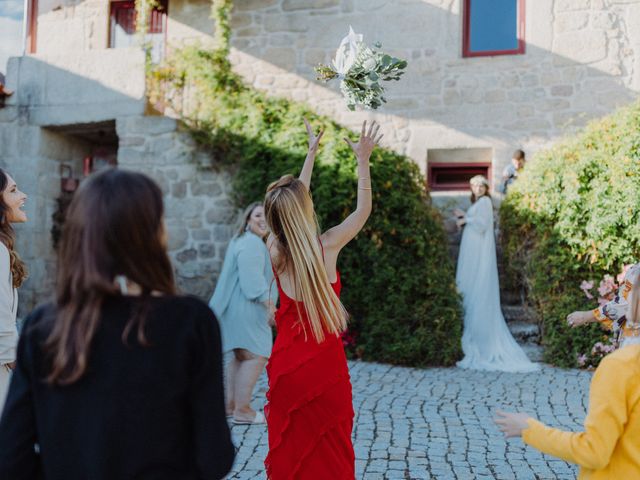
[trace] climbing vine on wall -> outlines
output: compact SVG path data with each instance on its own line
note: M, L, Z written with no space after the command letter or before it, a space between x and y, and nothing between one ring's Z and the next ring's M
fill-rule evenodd
M460 357L461 315L460 299L456 291L453 266L447 251L447 244L439 215L431 205L420 171L411 160L388 149L379 148L373 153L371 174L374 193L374 211L365 228L340 256L339 265L345 287L342 298L352 316L349 335L345 337L349 354L368 359L408 365L450 365ZM229 61L230 37L229 21L232 1L214 0L212 10L216 26L216 45L213 51L191 46L176 52L163 64L149 73L153 90L175 112L181 112L182 120L202 149L210 154L210 163L203 168L232 168L235 172L235 199L239 207L263 198L267 184L285 173L298 173L305 157L308 142L302 120L305 116L315 125L326 129L314 172L312 195L321 226L328 227L340 222L355 208L357 191L356 160L343 138L354 133L326 117L318 115L306 105L285 99L273 98L248 86L233 72Z

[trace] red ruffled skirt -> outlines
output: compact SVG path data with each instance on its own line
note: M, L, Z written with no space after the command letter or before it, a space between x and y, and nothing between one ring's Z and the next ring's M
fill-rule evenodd
M276 316L278 334L267 368L269 387L265 409L268 427L269 451L265 464L268 480L294 479L299 480L350 480L355 478L355 458L351 438L354 414L352 402L352 391L346 358L341 339L334 335L327 335L320 345L312 335L307 323L306 336L299 321L295 302L280 291L281 304ZM340 286L338 281L334 286L338 294Z

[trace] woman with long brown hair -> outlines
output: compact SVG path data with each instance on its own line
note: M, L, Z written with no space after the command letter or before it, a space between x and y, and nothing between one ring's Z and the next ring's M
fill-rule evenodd
M369 159L374 147L381 137L377 137L379 128L374 121L368 129L365 121L358 143L346 140L356 155L358 175L357 208L342 223L320 234L309 189L314 162L322 132L316 136L305 119L309 140L309 150L299 178L288 175L269 185L265 200L265 215L271 231L268 244L279 291L280 305L276 314L277 336L267 369L269 380L268 403L265 408L269 437L269 452L265 462L269 480L294 479L353 479L355 474L355 460L351 437L354 416L350 378L340 335L346 328L347 314L339 298L341 287L337 264L339 252L362 229L372 209L372 200Z
M224 412L220 335L216 319L206 304L194 298L176 295L172 268L166 249L162 195L158 186L143 174L111 169L90 177L76 193L68 211L60 244L56 301L38 308L26 320L18 348L17 363L0 426L0 479L43 478L47 480L186 480L221 479L229 471L235 454Z
M13 178L4 170L0 169L0 329L0 414L2 411L9 384L11 373L15 365L16 349L18 341L18 334L16 326L16 317L18 305L18 289L26 279L27 273L25 266L14 248L15 234L12 223L26 223L27 217L22 208L27 198L25 194L19 190Z

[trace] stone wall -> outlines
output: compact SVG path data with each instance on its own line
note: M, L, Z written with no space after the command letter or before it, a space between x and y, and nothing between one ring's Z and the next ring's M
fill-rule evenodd
M60 164L65 163L73 168L75 177L80 176L82 169L82 160L90 149L86 142L38 127L26 124L25 117L16 110L0 110L0 166L8 171L14 178L19 188L29 196L24 206L28 219L28 223L15 225L17 237L16 248L28 266L29 277L20 290L20 316L27 312L36 304L48 299L53 293L53 286L55 278L56 262L52 244L51 230L53 225L52 215L57 209L56 199L60 196L61 189L60 174Z
M166 221L168 232L170 253L176 267L178 285L184 291L208 299L213 292L214 283L220 271L227 245L234 232L233 228L240 213L231 203L231 174L225 170L216 171L200 168L199 163L209 164L210 160L202 153L198 151L194 142L188 133L180 129L176 120L165 117L126 117L117 120L117 131L120 141L118 160L120 166L149 174L159 183L165 193Z
M411 156L426 173L428 149L492 148L493 152L493 180L497 181L513 150L520 147L531 153L549 145L563 134L636 98L640 88L640 29L640 0L527 0L526 5L526 54L492 57L462 58L462 0L236 0L232 17L234 65L249 83L272 94L304 102L344 124L357 128L364 117L375 117L385 124L385 145ZM405 79L389 87L389 104L377 113L351 113L345 108L335 82L327 86L316 82L313 67L320 62L329 63L349 24L364 35L367 42L381 41L387 50L410 61ZM105 48L108 44L109 0L41 0L38 24L38 52L66 53ZM210 0L169 0L167 39L170 48L194 42L210 45L213 31Z
M7 87L16 92L7 102L7 112L25 107L24 121L30 125L45 126L98 122L114 119L119 116L142 115L147 105L146 92L145 61L143 52L137 48L95 51L91 50L32 55L10 59L7 75Z
M211 10L212 4L211 0L169 0L169 14L167 30L167 41L170 47L179 47L185 44L199 43L205 46L213 45L213 38L214 26L211 16Z
M640 0L527 0L526 5L526 55L462 58L462 0L242 0L237 2L233 14L233 60L236 69L251 84L272 94L306 102L319 111L355 128L365 118L376 118L384 124L385 145L411 156L425 171L428 149L488 147L494 150L493 179L497 181L513 150L519 147L531 153L549 145L563 134L636 98L640 86ZM341 38L348 32L349 25L364 35L367 42L381 41L386 50L409 61L408 71L401 83L390 85L388 106L375 113L352 113L346 109L337 89L337 82L327 87L315 81L314 66L320 62L329 63Z
M66 52L76 52L105 49L109 47L109 31L110 27L109 8L110 0L39 0L38 10L37 37L36 53L45 55ZM206 45L212 45L213 23L211 19L211 0L169 0L166 40L170 47L176 47L184 44L197 42Z
M119 166L149 174L158 181L165 195L167 229L179 287L185 292L209 299L221 267L226 248L239 213L230 201L231 175L227 170L215 171L198 167L211 162L175 120L161 115L146 115L148 108L145 96L144 57L139 49L81 51L73 55L38 55L11 59L7 87L16 92L0 111L0 164L15 176L17 183L29 196L26 206L29 222L18 227L18 249L30 268L31 276L21 289L20 316L37 304L51 297L55 278L55 254L52 244L52 219L61 191L60 164L71 164L76 178L82 177L83 158L92 155L105 134L116 149Z

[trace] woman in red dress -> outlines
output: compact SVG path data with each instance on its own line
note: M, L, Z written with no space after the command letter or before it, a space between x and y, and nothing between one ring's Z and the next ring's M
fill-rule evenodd
M278 333L267 368L269 387L265 412L268 426L269 450L265 463L268 480L294 479L299 480L349 480L355 478L355 459L351 438L354 414L349 373L340 335L346 328L347 314L339 299L341 284L336 266L339 252L361 230L370 214L372 205L369 159L373 149L382 136L377 137L379 127L374 121L368 129L364 121L359 141L355 143L345 139L356 155L358 166L357 209L341 223L320 235L309 189L314 162L322 132L316 136L305 119L309 140L309 151L299 178L288 175L270 185L265 198L265 215L271 231L268 243L280 296L280 306L275 316Z

